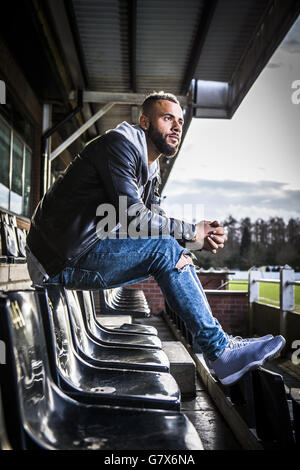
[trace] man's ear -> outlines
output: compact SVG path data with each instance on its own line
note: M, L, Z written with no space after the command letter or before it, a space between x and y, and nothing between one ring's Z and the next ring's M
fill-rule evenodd
M146 131L147 129L148 131L149 126L149 122L150 122L148 117L144 114L141 114L140 118L139 119L139 123L141 128Z

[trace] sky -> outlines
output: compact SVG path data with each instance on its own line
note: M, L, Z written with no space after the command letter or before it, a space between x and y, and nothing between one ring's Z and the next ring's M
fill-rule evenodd
M300 16L252 87L231 120L193 118L179 154L162 193L163 205L169 216L180 216L191 222L206 219L223 221L230 215L239 220L247 216L253 221L259 218L283 217L286 222L292 217L300 217ZM291 88L297 79L299 88Z

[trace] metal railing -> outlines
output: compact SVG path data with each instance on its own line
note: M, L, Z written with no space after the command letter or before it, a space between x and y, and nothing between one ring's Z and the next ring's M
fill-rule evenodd
M248 276L248 290L250 310L250 332L253 326L251 320L253 309L253 302L261 303L260 298L259 287L260 283L271 284L277 284L279 287L279 297L278 306L274 307L280 310L280 333L285 335L286 331L286 323L287 313L295 311L295 286L300 286L300 281L295 280L295 273L293 269L288 266L283 266L280 271L280 279L267 279L263 278L264 273L259 268L250 268Z

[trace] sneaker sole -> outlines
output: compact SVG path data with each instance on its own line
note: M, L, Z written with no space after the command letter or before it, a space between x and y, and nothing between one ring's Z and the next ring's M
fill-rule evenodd
M271 359L279 353L284 347L286 343L285 339L282 336L282 343L271 351L270 352L269 354L259 361L253 362L252 363L247 365L242 369L235 373L222 379L217 379L224 385L231 385L235 383L246 373L251 370L253 370L263 365L266 361Z

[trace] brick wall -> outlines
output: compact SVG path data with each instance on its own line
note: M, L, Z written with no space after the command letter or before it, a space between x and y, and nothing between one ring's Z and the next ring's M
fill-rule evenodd
M128 289L133 288L141 289L143 290L150 307L152 314L156 314L164 310L164 298L160 289L158 285L154 279L151 278L144 281L134 284L127 286Z
M224 285L228 279L228 275L226 272L214 273L204 273L200 272L198 275L201 281L202 285L204 289L226 289L226 286Z
M219 290L205 290L207 297L213 313L227 333L235 335L247 336L248 328L248 292ZM143 290L150 307L152 314L156 314L164 310L164 299L160 289L155 280L152 278L129 286L126 288L138 288ZM200 276L201 283L202 282L201 275Z
M239 335L245 337L248 335L249 328L248 321L248 293L240 291L227 291L205 290L207 298L212 310L213 314L218 320L224 329L228 334Z

